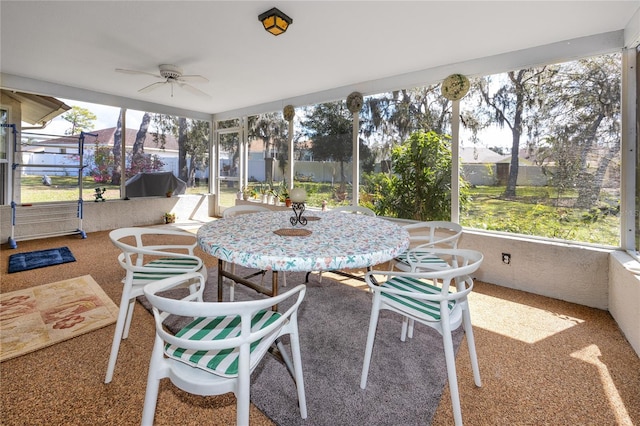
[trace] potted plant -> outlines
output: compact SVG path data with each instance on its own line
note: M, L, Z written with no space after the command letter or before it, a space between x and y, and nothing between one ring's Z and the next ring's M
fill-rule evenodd
M251 190L247 187L244 187L242 192L243 194L243 199L248 201L250 198L254 196L255 192L256 191Z
M263 203L267 203L268 199L267 193L268 189L262 185L260 185L261 201Z
M280 202L285 204L288 208L290 206L291 200L290 200L288 191L286 187L287 186L282 186L279 194L279 198ZM287 205L287 201L288 199L288 203Z
M168 212L164 214L164 223L167 224L171 223L175 223L176 217L176 215L177 214Z
M275 200L277 199L277 194L275 190L273 188L269 187L269 189L267 193L267 204L275 204Z

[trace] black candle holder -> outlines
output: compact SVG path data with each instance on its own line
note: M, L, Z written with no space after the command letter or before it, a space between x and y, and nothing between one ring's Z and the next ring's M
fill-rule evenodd
M299 224L303 226L307 224L307 219L302 216L305 209L305 202L292 202L292 208L295 215L289 219L293 227Z

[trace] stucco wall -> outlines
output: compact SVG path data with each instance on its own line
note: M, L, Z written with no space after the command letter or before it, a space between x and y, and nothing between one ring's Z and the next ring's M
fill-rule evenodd
M459 243L459 248L470 248L480 250L484 255L484 261L476 276L480 280L499 285L601 309L608 309L608 288L609 250L552 242L531 240L505 235L486 234L472 231L465 231ZM511 254L510 264L502 263L502 253Z
M609 311L636 352L640 355L640 263L635 260L625 252L619 251L614 251L610 257L609 268L610 266L609 281Z

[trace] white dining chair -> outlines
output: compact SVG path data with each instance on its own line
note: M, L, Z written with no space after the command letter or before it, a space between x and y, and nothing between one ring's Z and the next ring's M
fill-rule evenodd
M332 212L338 212L358 214L363 214L369 216L376 216L376 213L371 209L363 206L344 205L346 206L338 206L331 209Z
M117 258L120 265L125 271L125 275L118 316L105 378L105 384L112 381L121 341L128 338L136 298L142 295L144 285L171 276L192 272L197 272L206 279L207 275L206 268L201 259L193 254L197 244L195 235L189 232L175 229L156 227L140 228L122 228L114 230L109 233L110 240L121 252Z
M403 226L409 232L410 240L410 249L404 252L392 260L391 265L391 269L397 269L401 271L410 271L411 267L408 260L408 255L413 254L424 253L424 250L435 247L456 249L463 230L461 225L453 222L445 221L424 221ZM434 269L443 269L449 266L446 262L436 256L432 256L429 258L422 257L422 262L425 268Z
M297 312L306 292L306 285L299 285L285 293L269 298L238 302L203 302L204 278L198 274L186 274L145 285L144 293L152 307L156 328L156 336L150 361L142 418L142 426L151 426L154 420L160 381L167 377L174 385L186 392L202 396L217 395L233 392L237 400L236 425L249 425L250 393L250 376L270 348L280 337L288 335L291 349L292 371L294 377L301 418L306 419L307 411L298 331ZM170 298L161 293L178 286L195 283L196 291L180 300ZM187 324L174 335L165 330L164 321L170 316L174 322L177 317L186 317ZM271 308L289 299L293 299L293 304L284 312L277 312ZM284 350L283 344L278 344L278 350Z
M248 214L252 213L270 211L270 209L261 205L257 204L241 204L229 207L228 207L223 210L222 215L223 218L227 218L235 216L242 214Z
M482 253L472 250L432 248L429 253L419 254L414 258L410 256L411 271L368 271L364 278L374 295L360 385L362 389L366 387L380 310L384 309L403 315L403 320L400 340L404 342L407 337L413 338L413 321L429 326L440 333L443 340L447 372L455 424L462 425L462 418L455 362L455 353L453 345L452 332L462 325L466 336L475 384L480 388L481 382L467 297L475 285L471 275L480 267L483 259ZM425 271L419 260L426 255L434 255L445 259L450 258L449 265L456 265L446 269ZM403 354L400 348L397 354Z
M246 204L241 204L226 208L223 212L223 219L230 218L235 216L254 213L272 211L268 208L260 205ZM227 278L226 282L229 286L230 301L234 300L235 281ZM283 281L283 287L287 287L286 275L283 271L282 275ZM236 265L231 263L230 268L230 272L235 275ZM264 277L267 271L261 271L261 285L264 285ZM225 262L225 268L228 267L227 262Z

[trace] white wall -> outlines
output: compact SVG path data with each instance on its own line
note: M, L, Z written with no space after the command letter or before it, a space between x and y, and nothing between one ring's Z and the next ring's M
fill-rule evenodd
M609 311L617 323L623 333L636 352L640 355L640 263L635 260L625 252L619 251L614 251L610 257L609 266L610 271L609 276Z
M199 195L187 194L170 197L156 197L134 198L127 200L109 200L102 202L85 201L82 227L85 232L93 232L129 226L145 226L162 224L164 220L164 213L172 212L177 214L176 222L191 220L204 222L210 220L208 207L210 195L205 194ZM78 222L73 213L76 203L68 203L72 211L66 216L72 219L65 221L57 221L45 220L41 223L30 224L28 227L17 225L15 235L19 246L20 236L31 235L64 230L74 229ZM0 206L0 236L2 244L6 243L11 234L11 206ZM39 211L48 212L45 207L35 205L27 208L34 210L31 214L35 214Z
M487 234L479 232L465 230L459 244L459 248L471 248L481 251L484 255L484 261L476 276L480 280L499 285L605 310L608 309L608 288L609 250L579 246L556 242L533 240L506 235ZM505 265L502 261L502 253L511 254L511 263Z

